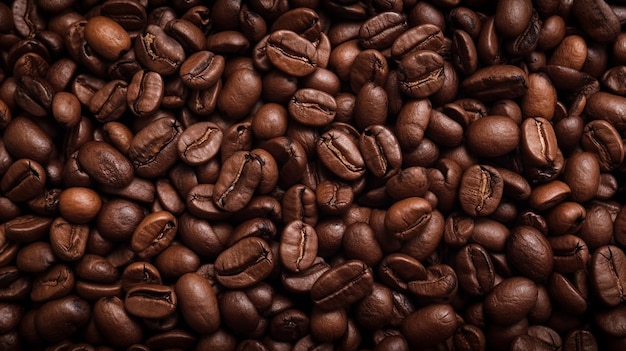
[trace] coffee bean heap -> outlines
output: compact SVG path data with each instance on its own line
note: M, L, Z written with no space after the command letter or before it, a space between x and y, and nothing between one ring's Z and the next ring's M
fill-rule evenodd
M0 5L0 350L110 351L183 350L345 350L513 350L589 351L626 349L626 227L624 141L626 130L626 3L587 0L15 0Z

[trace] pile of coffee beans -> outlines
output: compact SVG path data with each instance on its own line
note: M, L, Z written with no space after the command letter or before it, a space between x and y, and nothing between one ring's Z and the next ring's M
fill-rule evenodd
M110 351L183 350L337 350L348 351L373 350L531 350L578 351L626 349L626 202L625 192L626 80L626 1L589 0L14 0L0 3L0 350Z

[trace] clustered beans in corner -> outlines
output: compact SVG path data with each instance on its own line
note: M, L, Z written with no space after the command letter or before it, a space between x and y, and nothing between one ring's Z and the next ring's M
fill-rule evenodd
M13 0L0 3L0 350L113 351L185 350L254 351L512 350L594 351L626 349L626 202L625 190L626 84L626 2L602 0Z

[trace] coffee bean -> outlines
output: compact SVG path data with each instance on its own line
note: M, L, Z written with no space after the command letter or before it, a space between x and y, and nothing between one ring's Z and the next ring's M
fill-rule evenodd
M274 66L284 72L297 77L307 76L313 72L317 66L317 51L313 44L305 38L290 30L284 29L274 31L268 38L266 46L267 57Z
M503 182L499 173L494 167L476 165L467 169L463 174L459 188L459 200L464 211L468 214L474 216L487 215L493 213L496 209L502 197L503 189Z
M325 310L330 310L345 306L361 299L371 292L373 285L373 277L371 269L361 261L357 260L349 260L344 263L334 267L327 271L316 281L311 290L311 297L315 305Z
M125 52L131 48L131 41L130 37L123 27L113 20L108 17L100 16L89 18L85 26L85 39L90 46L100 55L106 59L113 61L119 58Z
M177 300L176 295L171 287L154 284L139 284L129 289L126 294L124 302L124 307L129 313L138 317L145 318L160 319L165 318L175 311L177 307Z
M127 158L109 144L97 141L91 141L82 145L79 150L78 157L78 161L82 169L92 178L97 182L117 188L121 188L130 184L134 175L133 166Z
M275 264L274 257L272 251L266 242L260 238L250 237L241 240L221 253L216 259L215 263L216 275L217 280L223 285L228 288L242 288L251 286L265 279L271 272Z

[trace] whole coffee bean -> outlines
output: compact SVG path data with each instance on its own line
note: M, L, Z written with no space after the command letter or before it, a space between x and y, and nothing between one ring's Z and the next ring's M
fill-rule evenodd
M53 118L61 124L67 127L73 127L80 121L81 115L81 109L80 102L76 96L67 92L60 91L54 95L51 106Z
M317 255L318 238L314 228L310 225L299 220L295 220L287 224L282 231L279 252L279 256L282 263L285 268L290 271L297 272L308 269L313 263Z
M15 103L25 111L36 117L44 117L49 113L52 103L55 91L48 81L38 77L29 75L18 76L16 81L17 85L15 91Z
M208 280L196 273L187 273L179 278L175 286L175 290L178 300L178 306L184 319L195 331L209 334L214 332L219 328L221 319L220 318L218 303L214 290Z
M61 298L70 294L74 286L74 274L71 268L65 265L57 264L52 266L47 270L33 279L32 288L30 292L30 298L36 302L43 302Z
M95 324L104 339L112 345L123 348L140 342L143 338L143 331L140 323L129 315L124 308L124 302L117 296L105 297L100 299L94 304L92 313Z
M400 145L404 149L414 149L420 145L423 139L425 131L428 127L432 111L432 107L431 102L427 99L419 99L417 100L413 100L404 104L399 112L395 127L395 133Z
M124 291L128 291L134 286L142 284L155 284L159 285L162 284L161 275L155 266L147 262L141 262L134 262L128 265L124 270L121 277L122 281L122 287Z
M331 310L346 306L355 302L368 295L371 291L373 287L373 274L370 268L361 261L357 260L349 260L341 264L333 267L327 271L316 281L311 290L311 297L315 305L324 310Z
M452 301L456 296L458 289L458 278L453 268L445 264L434 264L426 269L427 276L425 280L417 280L409 282L408 287L410 292L416 296L418 302L423 304L438 303Z
M407 29L395 39L391 47L391 53L393 57L401 58L411 52L421 50L428 50L437 52L443 46L444 36L440 28L433 24L426 23Z
M172 314L176 310L178 301L175 293L171 287L162 285L152 284L140 284L134 286L127 291L124 302L124 306L128 313L141 318L147 318L158 319L165 318Z
M287 29L299 34L299 35L312 42L316 41L319 37L322 25L320 17L318 13L310 8L302 7L297 7L283 13L275 20L270 29L270 32L274 32L283 29Z
M243 68L237 70L228 76L223 86L222 90L217 99L217 107L227 118L234 120L239 120L245 117L250 113L260 97L262 92L262 81L261 77L257 71L252 69Z
M290 30L282 29L272 32L267 40L266 49L267 56L272 64L279 69L284 72L297 77L303 77L313 73L317 66L317 51L314 45L309 41Z
M67 338L80 329L84 328L91 317L91 309L88 302L74 295L69 295L59 299L48 301L41 306L34 317L34 325L38 334L43 340L54 343L59 342Z
M624 160L624 147L618 132L612 124L604 120L595 120L590 122L585 126L581 140L581 143L584 150L592 153L596 156L600 164L601 171L608 171L612 170Z
M146 216L139 224L132 235L131 242L131 248L141 258L149 258L157 255L170 245L176 234L178 226L176 218L170 213L166 211L154 212Z
M364 161L357 144L348 134L338 129L331 129L320 136L316 142L316 151L322 163L332 172L339 177L345 180L356 180L364 174L366 169Z
M573 5L571 10L573 15L579 22L584 32L590 36L594 40L602 43L611 42L616 38L619 33L619 20L611 8L605 1L597 0L585 0L583 1L578 1Z
M612 245L607 245L596 249L592 255L590 265L590 286L592 291L602 304L606 306L617 306L622 302L623 298L619 287L623 285L626 278L626 272L624 269L624 262L626 262L626 257L621 249Z
M322 127L328 125L334 120L337 107L335 99L329 94L315 89L305 88L295 92L288 105L289 116L298 122L306 126L317 127Z
M402 155L398 141L392 131L388 128L382 125L371 125L364 129L359 140L359 146L361 153L364 157L365 164L374 175L381 178L388 178L396 174L399 170L402 163Z
M546 237L535 228L527 226L518 226L513 229L507 241L506 250L508 260L514 268L518 270L522 275L531 279L537 282L545 281L553 269L554 262L553 255L553 251Z
M281 341L295 341L305 336L309 329L309 317L302 311L295 309L288 309L283 311L272 317L269 328L269 333L275 339Z
M408 315L402 323L401 330L406 337L412 347L432 347L449 338L454 335L457 325L454 309L450 305L444 304L433 304L417 310Z
M217 82L224 70L224 65L225 61L223 56L215 54L209 51L199 51L189 56L181 65L179 73L183 83L190 88L198 90L206 89L212 86Z
M62 216L70 222L78 224L84 224L89 222L96 217L102 206L102 201L98 193L91 189L79 187L71 187L73 188L68 188L61 192L58 199L58 208Z
M207 162L219 152L223 137L223 132L216 124L209 122L199 122L184 130L180 136L177 146L179 156L182 160L191 165L199 165Z
M286 108L276 103L266 103L259 108L253 117L251 123L251 128L255 137L262 140L268 140L277 137L284 136L287 131L288 125L288 113Z
M130 184L134 176L133 166L127 158L109 144L99 141L88 141L79 148L78 161L82 169L92 178L96 181L102 184L117 188L122 188Z
M563 173L564 180L569 186L572 191L570 195L572 200L579 202L585 202L591 200L596 194L598 190L600 179L600 166L598 161L593 154L586 152L576 153L569 158ZM585 174L584 180L583 181L582 174Z
M53 221L50 230L50 240L52 248L57 256L63 260L68 261L75 261L80 259L85 255L88 240L89 230L88 225L71 223L60 217L59 217Z
M128 86L127 93L127 101L130 111L138 117L145 117L155 113L162 101L164 91L164 85L163 78L158 73L154 72L137 71L133 76L131 81Z
M145 7L140 4L121 0L114 0L102 5L100 12L101 15L112 19L128 31L136 31L142 29L147 23L147 16Z
M193 23L185 19L179 19L172 20L167 23L164 28L165 32L181 44L186 51L191 52L197 52L205 49L207 41L205 36L201 29Z
M353 93L357 94L367 82L372 82L380 86L383 86L389 74L389 65L384 55L380 51L373 49L367 49L358 53L354 59L350 68L349 77L350 83L350 87Z
M529 118L524 120L521 127L521 149L524 162L531 166L545 167L548 170L552 168L557 158L558 150L558 145L552 124L547 119L540 118Z
M396 238L400 240L408 240L416 236L422 232L431 218L432 207L425 199L418 197L409 197L394 203L387 211L385 215L385 228Z
M468 244L456 255L456 269L460 287L468 293L475 296L482 296L490 293L495 283L495 270L488 252L481 246L477 244Z
M117 22L110 18L102 16L97 16L89 19L85 26L85 39L89 45L100 55L106 59L111 61L115 61L131 47L131 41L130 37L123 27L118 24Z
M175 163L178 155L177 146L178 140L182 132L180 124L175 118L168 116L153 121L135 135L128 150L128 155L137 174L142 177L154 177L158 175L163 174Z
M411 97L418 98L423 98L431 95L438 91L443 85L444 80L443 71L443 59L440 55L433 51L425 50L420 50L412 53L404 57L400 63L398 68L400 88L404 93Z
M173 38L167 35L162 28L150 23L145 29L143 33L139 35L135 38L134 49L136 54L137 60L147 68L158 73L166 76L176 73L186 58L183 47Z
M103 122L113 121L119 119L124 114L127 109L127 99L128 83L122 80L115 80L107 83L94 93L89 101L89 109L98 121Z
M166 281L169 279L174 281L184 274L197 271L200 265L200 258L196 253L186 246L178 244L174 244L169 246L158 255L154 261L154 263L158 270Z
M533 4L527 0L521 1L505 1L497 5L495 16L495 24L496 28L503 36L511 38L519 36L526 28L530 20L532 14Z
M503 189L503 182L499 172L494 168L490 166L475 165L467 169L463 174L459 188L459 200L464 211L471 216L483 216L488 215L494 212L499 204L502 197Z
M50 244L42 241L36 241L38 242L31 243L22 247L16 257L16 265L19 270L25 272L40 273L45 271L55 263L56 259Z
M216 258L215 263L216 277L219 283L232 290L251 286L267 278L272 271L275 264L275 258L267 242L259 238L253 237L249 237L241 240L224 251Z
M520 130L517 124L511 118L502 116L485 116L470 124L466 131L467 145L471 151L480 157L495 157L504 155L515 149L519 143L520 137Z
M2 177L0 181L0 188L6 197L15 202L23 202L31 199L37 196L43 192L46 180L46 173L42 166L33 160L22 158L11 164Z
M236 211L241 209L248 204L254 192L261 182L262 166L257 155L250 152L242 151L238 151L228 158L222 166L222 170L216 183L213 195L213 199L216 205L221 208L228 211Z
M527 278L519 277L514 277L505 280L499 284L486 296L484 304L485 316L493 322L502 325L510 325L517 322L525 317L535 304L537 300L537 288L535 283Z
M399 13L390 11L380 13L370 18L363 23L359 31L359 41L362 46L367 49L384 49L390 47L394 40L408 28L406 17Z
M493 101L501 99L514 99L521 96L525 93L527 87L526 83L527 75L524 71L515 66L507 65L495 65L481 68L461 82L461 90L467 93L470 97L485 101Z

